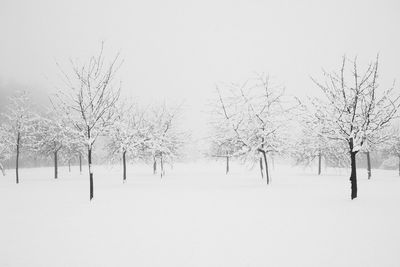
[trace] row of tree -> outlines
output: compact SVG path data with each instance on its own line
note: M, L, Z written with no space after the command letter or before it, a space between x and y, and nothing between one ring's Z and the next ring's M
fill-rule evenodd
M211 140L211 156L226 158L227 173L229 169L229 159L233 157L259 164L262 178L265 174L267 185L270 181L268 166L267 155L281 155L294 157L298 163L309 163L318 157L320 175L322 158L332 166L351 166L351 200L357 197L356 155L361 151L367 154L369 177L371 176L370 151L383 150L400 158L400 134L394 122L400 105L400 94L394 91L394 85L384 90L379 90L378 77L378 57L362 70L359 69L357 58L353 60L343 57L339 71L328 72L324 71L322 81L312 78L313 83L322 91L322 96L310 98L305 101L285 96L283 87L272 84L270 78L266 75L259 75L240 84L230 84L216 87L217 95L212 113L213 117L213 134Z
M90 201L93 197L94 192L93 177L93 150L97 140L102 136L105 140L109 159L122 159L123 165L123 181L126 181L126 163L130 160L144 160L152 163L155 173L159 161L161 177L165 174L164 164L173 162L179 155L186 135L178 131L176 124L176 120L179 108L172 109L164 105L154 108L141 109L136 105L120 100L120 83L115 81L116 74L122 63L117 55L110 63L106 64L102 46L99 56L92 57L84 64L72 64L72 71L69 76L66 71L61 70L64 81L64 88L51 99L52 108L43 114L33 111L28 93L20 92L10 98L10 103L5 113L0 128L0 163L15 155L16 183L19 183L19 158L22 151L36 154L43 157L52 157L54 161L54 178L58 178L58 163L60 155L66 162L79 158L80 167L82 171L82 156L87 159L89 173Z
M259 75L242 83L217 86L216 91L217 95L213 107L211 157L226 157L226 172L229 172L229 160L233 157L259 165L261 175L269 185L271 179L268 159L275 155L291 155L298 162L310 162L318 157L320 174L322 157L333 166L351 166L351 199L357 198L356 154L360 152L366 153L368 161L370 151L383 150L400 157L400 138L399 131L392 130L400 103L400 96L394 92L394 86L384 90L379 90L378 77L378 57L363 70L359 70L357 59L351 60L344 57L338 72L323 72L322 80L312 79L322 93L322 97L314 97L304 101L286 96L284 87L273 83L267 75ZM89 171L90 199L93 199L93 149L100 136L108 139L107 148L110 159L122 159L123 180L126 181L126 165L129 160L144 160L152 163L155 172L159 161L161 178L164 174L164 164L173 162L178 156L186 135L178 131L175 122L179 110L165 107L142 109L135 105L120 100L121 84L115 79L122 62L117 55L107 63L104 56L102 47L100 53L82 64L72 63L70 73L61 69L64 88L51 99L52 109L44 114L33 112L28 94L22 93L11 98L9 108L3 115L4 119L0 127L0 163L15 154L16 164L16 182L19 182L18 164L21 151L32 151L44 157L52 157L54 161L55 179L58 175L57 166L60 155L66 161L86 157Z

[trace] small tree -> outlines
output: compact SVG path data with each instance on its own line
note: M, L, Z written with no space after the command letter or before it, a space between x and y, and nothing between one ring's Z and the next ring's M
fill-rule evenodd
M321 89L325 96L325 99L314 99L313 104L316 109L316 117L324 126L323 133L327 138L341 141L347 144L350 157L351 169L350 182L351 180L351 199L357 198L357 192L356 155L365 145L368 138L381 131L387 126L396 113L400 103L398 95L393 96L393 87L386 90L379 94L378 87L378 56L374 62L368 65L365 71L360 72L356 57L352 63L351 71L348 70L347 58L343 57L341 67L339 72L328 73L324 71L325 81L321 83L313 79L314 83Z
M211 119L211 133L208 139L210 144L209 151L205 154L209 157L216 158L222 158L226 159L226 174L228 174L230 170L230 166L229 163L231 158L238 157L241 149L243 145L237 137L234 131L232 131L231 126L223 114L220 113L220 105L213 105L213 109L210 111Z
M383 145L383 150L387 155L395 157L398 159L398 165L399 177L400 175L400 129L397 127L393 127L389 132L388 137L389 135L389 137Z
M214 135L215 139L211 141L209 156L215 158L225 158L226 160L226 174L228 174L230 170L230 158L235 157L236 149L235 145L233 144L236 140L228 138L223 138L219 139L216 135L215 137Z
M288 126L289 114L296 106L286 106L284 99L284 88L281 86L272 86L269 77L265 75L259 75L255 79L251 79L240 85L232 85L223 92L217 87L219 105L218 103L216 110L216 115L222 117L230 127L230 134L234 135L234 144L238 148L237 153L240 156L253 161L261 156L260 161L260 168L262 171L264 161L267 184L270 182L270 178L267 158L267 154L274 153L281 153L286 151L287 135L286 131Z
M7 123L6 132L7 140L6 142L10 145L12 149L15 149L16 159L16 183L19 184L19 162L20 154L23 149L29 150L32 143L32 137L34 121L34 115L31 110L31 102L29 97L26 92L18 92L10 98L10 102L8 106L7 111L4 115L6 119Z
M334 139L330 139L323 135L323 124L313 116L313 112L304 106L304 114L300 118L298 127L301 129L299 134L296 132L294 137L292 138L294 141L291 148L292 154L297 164L310 165L316 158L318 161L318 175L321 175L322 163L322 159L324 159L325 163L335 166L343 166L347 160L346 150L342 143Z
M74 161L78 160L79 162L79 166L80 174L82 171L82 154L84 154L86 148L85 147L85 137L75 130L70 128L68 131L68 133L65 145L61 151L62 157L63 155L64 162L68 164L69 170L70 173L71 171L71 162Z
M135 158L138 154L143 153L146 142L150 140L149 133L149 124L145 121L144 112L131 108L126 109L121 108L114 125L108 132L108 135L110 139L109 143L107 147L109 154L112 158L121 156L123 165L123 182L125 182L127 177L126 174L126 166L127 160Z
M390 131L385 127L383 128L375 131L367 136L363 146L361 150L361 152L365 154L365 156L367 164L367 171L368 179L371 179L372 175L371 162L371 152L375 151L384 150L388 143L392 137L392 132Z
M92 157L93 147L98 137L104 135L109 127L113 124L115 117L115 107L120 95L120 83L116 84L115 80L117 72L122 63L117 54L109 64L105 63L105 58L103 54L103 43L99 54L90 58L86 64L73 64L72 67L73 74L71 78L63 71L67 88L67 92L60 92L56 98L59 105L55 105L60 108L67 116L80 135L85 137L85 143L87 150L89 171L90 193L90 200L92 200L94 192L93 181L93 174Z
M12 151L8 133L9 132L6 127L8 126L4 125L0 125L0 169L4 177L5 175L5 166L2 164L6 161L11 158L12 155Z
M148 119L149 124L149 137L145 144L145 153L153 159L153 170L156 170L157 158L160 163L160 173L161 179L165 174L164 163L172 164L180 155L180 149L183 147L185 138L187 139L187 134L177 130L175 121L180 109L179 108L173 109L169 109L165 104L159 108L153 110Z
M44 116L38 118L35 124L36 127L34 135L35 137L34 148L37 153L46 157L53 157L54 163L54 178L57 179L58 177L58 165L60 153L68 150L71 145L71 142L77 142L79 137L75 130L68 124L67 120L62 118L62 114L57 114L49 112Z

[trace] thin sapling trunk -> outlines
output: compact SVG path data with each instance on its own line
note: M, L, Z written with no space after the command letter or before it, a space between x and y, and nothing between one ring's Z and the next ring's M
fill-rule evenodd
M58 177L58 151L55 151L54 154L54 178L57 179Z
M322 156L320 152L318 155L318 175L321 175L321 166Z
M157 158L153 157L153 174L155 175L157 172L157 164L156 159Z
M371 179L371 165L370 156L370 152L366 152L367 166L368 179Z
M226 156L226 174L230 173L229 172L229 156Z
M126 180L126 151L124 151L122 156L123 166L123 181L125 184Z
M0 162L0 169L2 172L3 176L5 176L5 168Z

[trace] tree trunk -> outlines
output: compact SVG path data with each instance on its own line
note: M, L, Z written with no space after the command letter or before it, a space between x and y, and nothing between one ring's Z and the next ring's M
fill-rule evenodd
M265 165L265 170L266 174L267 184L269 184L270 180L268 168L268 166L266 152L264 151L262 152L263 156Z
M352 151L350 152L351 156L351 174L350 178L351 184L351 198L352 200L356 198L357 198L357 182L356 165L356 152L352 152Z
M57 179L58 177L58 151L55 151L54 154L54 178Z
M0 168L2 172L3 176L5 176L5 168L0 162Z
M260 169L262 180L264 178L263 169L263 161L261 156L260 158L260 162L259 160L260 165Z
M226 156L226 174L230 173L229 172L229 156Z
M164 173L163 158L161 154L160 159L160 167L161 179L163 177Z
M368 179L371 179L371 165L370 156L370 152L368 152L370 151L366 152L367 163L367 167Z
M88 153L88 162L89 170L90 186L90 200L94 199L93 198L94 189L93 186L93 179L92 162L92 150L89 146Z
M127 181L126 180L126 151L124 151L123 154L123 182Z
M71 172L71 160L68 161L69 172Z
M17 135L17 139L16 156L16 182L18 185L19 181L19 162L20 146L20 133L19 131Z
M153 174L155 175L157 171L157 164L156 159L157 158L153 157Z
M318 175L321 175L321 166L322 156L320 152L318 155Z
M80 152L79 154L79 160L80 174L82 173L82 156Z

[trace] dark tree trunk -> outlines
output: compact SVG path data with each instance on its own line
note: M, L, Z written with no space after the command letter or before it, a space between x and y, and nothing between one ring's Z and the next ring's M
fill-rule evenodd
M93 198L94 193L93 190L94 192L93 183L93 179L92 162L92 150L90 147L88 150L88 162L89 170L90 186L90 200L94 199Z
M123 160L123 182L127 181L126 180L126 151L123 152L123 158L122 156Z
M155 175L157 171L157 164L156 159L157 158L153 157L153 174Z
M320 152L318 155L318 175L321 175L321 166L322 156Z
M226 156L226 174L230 173L229 172L229 156Z
M54 178L57 179L58 177L58 151L55 151L54 154Z
M368 179L371 179L371 165L370 156L370 152L366 152L367 163L367 167Z
M71 172L71 160L68 161L69 172Z
M88 130L87 134L88 134L87 136L90 143L88 145L88 167L89 171L90 187L90 201L93 199L94 193L93 177L92 162L92 147L93 143L89 140L91 140L91 132L89 127L86 129Z
M351 156L351 174L350 178L351 184L351 198L352 200L356 198L357 198L357 182L356 165L356 152L352 152L352 151L350 152Z
M270 182L269 172L268 169L268 165L266 153L264 150L262 153L263 155L265 167L265 170L267 182L268 185Z
M260 169L262 180L264 178L263 167L263 160L261 156L260 158L260 162L259 160L260 165Z
M80 175L82 172L82 156L80 152L79 154L79 161Z
M19 162L20 146L20 133L19 131L17 135L17 139L16 156L16 182L18 185L19 181Z
M5 168L0 162L0 169L2 172L3 176L5 176Z
M160 167L161 179L163 177L164 173L163 158L161 154L160 159Z

